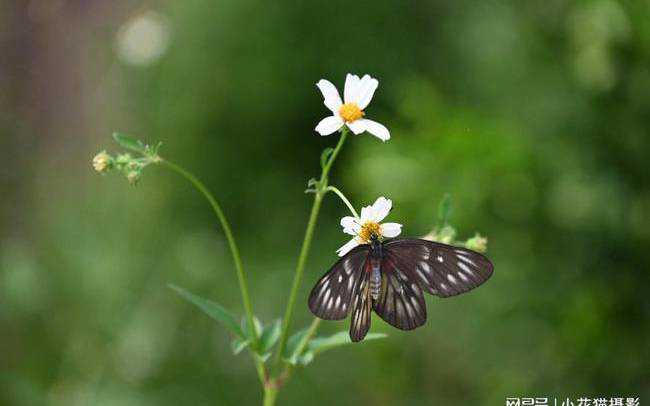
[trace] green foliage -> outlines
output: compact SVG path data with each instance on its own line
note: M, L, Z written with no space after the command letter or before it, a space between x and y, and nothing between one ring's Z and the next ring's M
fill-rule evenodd
M334 148L328 147L323 150L320 157L320 162L321 168L325 168L326 165L331 155L334 151Z
M117 132L116 131L113 135L114 140L121 146L126 149L143 154L143 155L147 153L146 145L139 140L131 136Z
M259 348L250 348L262 361L266 361L270 357L272 349L279 339L281 326L281 320L275 320L264 327L257 317L254 317L255 331L259 338ZM245 337L234 337L231 343L231 349L235 356L245 349L249 347L250 343L254 341L252 337L250 337L246 319L245 316L241 322L241 330L244 336Z
M169 287L178 293L182 298L195 305L209 316L218 322L229 331L237 338L241 340L245 340L248 338L244 332L248 329L242 329L233 314L222 306L217 303L207 299L202 298L170 283Z
M342 331L329 336L311 338L301 350L299 346L303 341L309 329L303 329L296 333L290 337L284 359L288 363L292 365L307 365L313 361L316 355L328 350L345 345L354 344L350 339L348 331ZM368 333L364 339L364 343L368 341L379 339L387 337L387 335L382 333ZM356 345L363 345L358 343Z
M280 336L281 326L281 320L279 319L265 326L260 337L260 353L264 354L270 352L273 347L277 342Z
M290 364L295 365L298 363L298 360L302 352L299 347L304 339L308 333L309 329L305 328L298 331L289 337L285 351L283 355L284 360Z

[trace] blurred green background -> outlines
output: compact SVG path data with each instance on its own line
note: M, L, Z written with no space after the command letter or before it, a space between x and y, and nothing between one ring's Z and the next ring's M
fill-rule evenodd
M434 225L438 200L448 191L455 201L452 221L464 239L479 231L489 237L489 254L497 269L491 281L470 294L445 300L428 297L428 325L414 332L399 332L375 317L371 331L388 333L390 338L330 351L296 374L280 395L280 404L501 405L507 396L640 396L642 405L650 399L649 313L650 217L648 158L650 151L650 4L646 1L497 1L329 2L28 0L0 2L0 159L0 403L10 405L200 405L257 404L261 396L250 357L231 355L228 334L166 287L171 282L242 313L234 270L223 236L203 198L181 179L161 168L148 168L135 189L119 176L97 176L89 162L99 149L118 150L109 135L116 129L164 145L160 153L194 171L218 196L233 225L249 275L255 312L267 323L283 313L312 197L303 193L307 179L318 174L320 150L337 142L335 137L319 137L312 129L328 113L314 84L323 77L342 87L346 72L374 75L381 83L367 114L390 127L392 139L385 144L368 135L350 138L330 177L359 207L384 194L395 201L391 219L403 223L406 236L424 235ZM304 326L312 319L305 303L310 288L336 258L334 250L347 241L337 222L347 211L336 198L327 196L302 286L294 326ZM348 329L346 321L322 323L323 334Z

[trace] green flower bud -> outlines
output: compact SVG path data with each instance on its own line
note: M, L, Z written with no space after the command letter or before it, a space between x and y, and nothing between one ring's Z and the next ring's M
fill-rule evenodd
M488 241L486 237L484 237L477 233L474 237L471 238L466 241L465 246L469 249L479 252L486 252L487 248L487 243Z
M131 155L127 153L125 153L117 156L115 160L116 165L123 167L124 166L130 163L132 159Z
M126 176L129 183L133 185L135 185L139 180L141 176L141 175L140 171L129 171Z

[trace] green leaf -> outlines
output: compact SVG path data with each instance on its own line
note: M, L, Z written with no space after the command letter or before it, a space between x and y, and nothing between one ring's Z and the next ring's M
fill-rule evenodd
M114 132L113 135L114 140L121 146L126 149L141 153L142 154L146 154L147 150L145 145L139 140L135 138L125 134Z
M258 359L263 363L264 363L270 358L272 354L270 352L262 355L256 354L255 354Z
M297 359L297 363L303 365L307 365L313 361L315 355L312 351L307 351Z
M315 354L343 345L351 344L352 342L347 331L342 331L327 337L320 337L312 339L307 346L307 352L313 352ZM363 341L367 341L379 339L387 337L387 335L382 333L368 333Z
M297 365L300 354L297 354L298 346L307 333L309 328L305 328L295 333L288 339L287 343L283 357L287 362L293 365Z
M331 154L332 154L334 150L335 149L327 147L329 148L324 149L321 155L320 160L321 168L324 168L326 165L328 161Z
M281 330L281 320L278 319L273 322L264 328L260 338L260 352L263 353L270 351L277 342L280 336Z
M177 286L170 284L168 286L179 294L183 298L198 307L212 318L220 323L238 338L247 339L232 313L217 303L197 296Z
M307 332L307 328L296 333L289 339L285 355L285 360L292 365L307 365L313 361L315 355L327 350L352 343L350 339L348 331L342 331L327 337L320 337L311 339L304 350L299 355L297 352L297 347L299 343L304 337ZM374 340L387 337L387 335L382 333L369 333L364 339L364 341ZM286 354L291 354L287 357Z
M440 226L443 226L447 224L452 212L452 201L450 193L446 193L441 200L438 206L438 221Z
M241 322L241 328L243 332L244 336L250 339L251 338L249 332L247 317L243 315ZM255 331L257 338L258 336L259 338L263 331L262 324L259 319L255 316L253 316Z
M246 348L250 344L250 340L244 340L240 338L234 338L231 343L231 348L233 352L234 356L238 354Z

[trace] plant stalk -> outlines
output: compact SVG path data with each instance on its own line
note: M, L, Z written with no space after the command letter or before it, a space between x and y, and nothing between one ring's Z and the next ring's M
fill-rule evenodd
M279 371L282 358L287 342L295 302L300 285L304 269L311 245L313 235L323 198L326 192L329 172L345 141L347 136L348 128L344 126L337 144L329 159L324 166L317 187L314 200L297 264L287 306L283 320L283 326L276 355L274 362L275 370Z
M211 206L221 225L229 246L235 266L247 322L250 337L253 337L252 348L257 348L259 340L255 327L253 313L246 276L242 263L238 247L235 240L230 226L220 206L215 198L203 183L191 173L178 165L167 160L161 159L158 162L180 175L187 180L207 199ZM254 353L252 355L258 374L260 381L264 386L266 379L266 374L263 364Z

